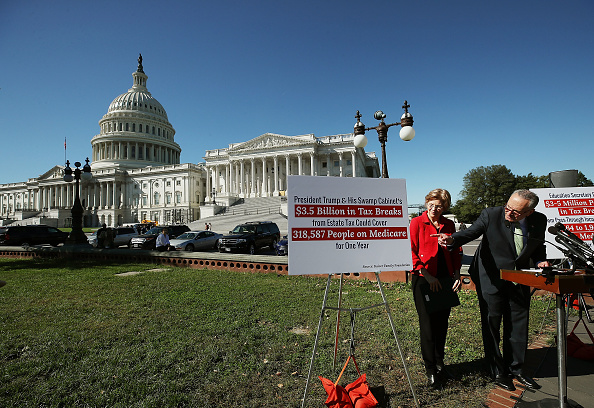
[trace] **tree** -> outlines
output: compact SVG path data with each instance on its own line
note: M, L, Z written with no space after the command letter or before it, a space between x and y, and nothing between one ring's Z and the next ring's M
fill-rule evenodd
M512 172L504 165L493 165L486 167L481 166L471 170L466 174L463 180L463 188L460 194L461 198L456 203L451 211L456 214L458 219L463 222L470 223L477 219L483 209L489 207L504 205L511 194L515 189L516 179Z
M594 183L589 179L580 171L578 171L577 184L578 187L581 187L594 186Z
M549 175L543 176L536 176L531 173L527 175L523 176L515 176L515 186L514 190L523 189L544 188L548 188L550 183L549 182Z

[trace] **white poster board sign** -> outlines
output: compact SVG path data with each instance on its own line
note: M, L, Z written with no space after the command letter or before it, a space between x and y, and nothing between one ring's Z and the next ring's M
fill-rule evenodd
M384 179L296 176L288 176L288 183L289 275L367 272L406 270L412 269L406 184L405 179Z
M564 247L556 243L554 235L548 232L548 227L553 226L558 222L562 223L567 229L580 238L584 242L592 247L592 241L594 234L594 187L568 187L564 188L552 188L530 189L538 195L540 200L536 210L546 215L547 219L547 230L545 236L545 240L552 242L562 247ZM564 258L563 254L560 250L547 243L547 258L553 259L558 258Z

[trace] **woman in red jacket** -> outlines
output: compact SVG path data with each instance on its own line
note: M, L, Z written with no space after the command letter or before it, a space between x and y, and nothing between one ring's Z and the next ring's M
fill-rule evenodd
M435 388L440 387L443 381L454 377L444 367L444 352L448 327L448 321L451 309L447 301L432 299L432 294L441 291L458 291L460 287L460 275L461 257L458 251L451 252L439 245L436 234L441 233L451 234L455 232L455 226L453 222L445 218L442 214L449 209L451 202L451 197L448 191L443 189L435 189L427 194L425 198L425 205L427 210L417 217L413 218L410 224L410 235L413 266L412 277L412 289L415 304L419 318L421 350L429 385ZM427 302L434 300L432 305ZM438 302L438 307L433 305ZM443 299L442 295L437 297Z

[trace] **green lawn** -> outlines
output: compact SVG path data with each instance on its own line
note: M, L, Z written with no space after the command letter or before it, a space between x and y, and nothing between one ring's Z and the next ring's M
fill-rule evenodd
M155 265L74 263L66 260L0 259L0 279L8 283L0 291L0 407L300 407L305 385L326 283L326 279L176 268L157 269ZM418 325L409 287L404 284L385 284L386 291L417 396L424 407L480 407L491 386L487 377L480 370L481 345L477 303L474 292L461 293L461 304L451 315L446 361L460 378L440 392L426 389L418 341ZM410 407L414 404L384 308L374 308L357 314L355 332L357 361L372 387L384 385L392 407ZM325 317L308 402L310 407L322 407L326 397L317 375L335 380L348 354L350 323L348 314L342 313L337 368L332 369L336 311L327 311ZM380 303L381 299L376 283L344 280L343 307L357 307ZM548 299L535 298L532 305L532 333L539 328ZM333 280L329 304L337 305L338 280ZM350 365L340 383L352 382L357 374ZM143 273L124 276L118 274L137 271Z

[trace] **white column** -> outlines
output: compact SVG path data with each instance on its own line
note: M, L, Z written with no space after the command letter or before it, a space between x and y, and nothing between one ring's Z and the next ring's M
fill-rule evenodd
M310 170L311 176L315 176L315 169L314 152L310 152Z
M352 151L351 154L352 160L351 158L352 164L352 177L357 177L356 172L356 155L356 151Z
M99 208L101 208L102 209L104 205L104 196L103 198L104 184L100 182L99 183Z
M239 192L241 197L244 198L246 189L245 188L246 181L245 178L245 161L243 158L240 162L240 175Z
M265 197L269 194L266 193L268 192L267 185L267 176L266 161L266 157L262 158L262 180L261 197Z
M343 171L343 152L338 152L339 158L339 163L340 177L342 177L344 176Z
M210 201L211 186L211 182L212 170L209 166L206 166L206 190L204 200L205 203L209 201Z
M303 153L298 153L298 175L303 175L302 155L302 154Z
M273 163L274 169L273 167L274 181L274 195L278 196L279 192L279 187L278 170L279 172L278 165L278 157L276 154L273 158Z
M239 188L241 181L240 179L239 166L238 160L234 161L234 170L233 183L234 195L237 196L239 195L240 187Z
M255 177L255 159L253 158L250 159L251 171L251 178L250 193L250 197L254 197L256 196L255 189L256 184Z
M215 167L215 172L214 185L216 193L219 193L220 191L220 184L219 169L218 171L219 166L217 164Z
M230 160L229 163L229 186L228 191L229 189L229 195L235 195L235 184L236 180L235 175L235 170L236 166L234 162Z

